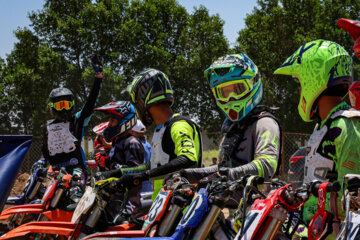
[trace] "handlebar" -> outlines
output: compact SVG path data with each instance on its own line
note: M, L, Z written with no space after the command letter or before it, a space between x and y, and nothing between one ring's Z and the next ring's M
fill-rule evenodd
M327 185L326 190L328 192L336 192L340 191L341 187L340 183L336 182L332 182ZM321 184L321 182L316 182L310 185L310 191L314 196L318 197L318 191Z

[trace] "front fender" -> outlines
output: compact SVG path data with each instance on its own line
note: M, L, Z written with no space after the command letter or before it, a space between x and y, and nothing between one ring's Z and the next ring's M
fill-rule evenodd
M6 219L15 214L26 213L31 213L38 214L42 212L44 207L44 204L25 204L27 205L14 206L3 211L1 215L0 216L0 220L2 220Z
M32 222L20 226L12 230L5 234L0 237L0 240L5 239L12 239L16 238L25 237L30 234L33 233L39 233L57 235L61 235L66 237L69 238L74 231L76 226L77 225L70 222ZM79 234L81 229L81 225L79 225L75 234L76 238Z

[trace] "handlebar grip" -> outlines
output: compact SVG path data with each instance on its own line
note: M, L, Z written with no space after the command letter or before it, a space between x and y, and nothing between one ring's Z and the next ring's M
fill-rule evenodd
M256 177L254 180L254 184L263 184L265 179L262 177Z
M339 192L341 188L341 186L339 182L333 182L329 184L328 184L326 189L328 193L329 192Z
M328 192L336 192L340 191L341 187L340 183L338 182L332 182L327 185L326 190ZM311 187L311 192L314 196L318 197L318 192L319 188L322 183L320 182L315 182Z

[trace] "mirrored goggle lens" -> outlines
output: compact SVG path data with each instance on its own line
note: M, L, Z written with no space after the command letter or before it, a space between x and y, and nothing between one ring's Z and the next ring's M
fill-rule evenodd
M56 102L52 104L52 108L53 107L57 110L63 110L61 109L69 110L73 105L73 101L68 101L64 100L62 101Z
M223 99L226 99L230 97L231 96L236 97L234 98L240 97L244 95L248 92L249 88L247 84L244 82L239 82L237 83L233 83L227 84L227 83L219 85L217 88L219 97Z

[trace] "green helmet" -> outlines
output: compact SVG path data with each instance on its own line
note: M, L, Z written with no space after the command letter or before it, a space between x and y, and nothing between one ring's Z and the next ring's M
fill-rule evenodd
M238 54L227 55L216 60L209 68L205 70L205 76L209 83L215 97L218 105L228 119L234 122L242 119L254 109L260 102L262 98L262 84L260 74L257 67L247 55L242 53Z
M325 90L333 86L345 84L349 87L352 82L352 59L346 50L338 44L334 42L323 40L317 40L304 44L277 69L274 74L290 75L294 78L299 80L301 87L300 102L299 100L298 110L302 119L307 122L314 119L313 113L317 99Z
M154 69L146 69L134 77L133 81L127 88L127 90L131 96L131 100L130 100L135 107L139 118L147 126L151 126L152 122L151 116L148 114L148 110L152 105L160 103L166 102L172 105L174 101L173 92L172 88L167 76L162 72L158 70Z

